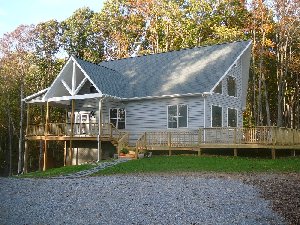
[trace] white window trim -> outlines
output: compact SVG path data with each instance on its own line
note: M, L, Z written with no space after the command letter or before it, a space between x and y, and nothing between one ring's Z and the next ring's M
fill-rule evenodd
M179 104L175 105L167 105L167 129L173 129L188 128L189 126L189 105L187 104ZM178 127L179 120L177 119L177 128L169 128L169 112L168 108L171 106L177 106L177 116L178 118L178 107L181 105L187 106L187 127Z
M127 115L126 108L118 107L111 107L113 108L109 108L109 113L108 111L109 117L109 123L111 123L111 119L110 114L111 109L117 109L117 115L119 115L119 109L124 109L125 113L125 128L120 130L125 130L127 125L126 123L126 119ZM117 119L117 123L119 119L119 116L118 118L114 118ZM118 126L117 129L119 129Z
M218 105L211 105L211 115L210 116L211 120L210 118L211 122L210 126L213 127L212 124L213 117L212 116L212 110L213 106L220 107L221 107L222 111L221 109L221 114L222 122L221 127L223 127L224 123L223 112L224 114L223 110L224 111L222 106ZM216 128L218 128L217 126Z
M240 127L239 126L238 119L238 114L239 116L238 112L239 113L238 109L234 108L232 108L228 107L227 110L227 127L229 127L228 123L229 125L228 120L229 122L229 112L228 114L229 109L233 109L236 110L236 127ZM234 128L235 128L235 127L231 127Z

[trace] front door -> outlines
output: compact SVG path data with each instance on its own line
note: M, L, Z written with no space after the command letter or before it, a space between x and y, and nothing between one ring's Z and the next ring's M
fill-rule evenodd
M76 125L76 131L77 135L85 135L89 133L89 113L83 113L81 112L77 114L75 123Z
M82 112L80 121L81 127L81 134L88 134L89 132L89 114L87 113L83 113Z

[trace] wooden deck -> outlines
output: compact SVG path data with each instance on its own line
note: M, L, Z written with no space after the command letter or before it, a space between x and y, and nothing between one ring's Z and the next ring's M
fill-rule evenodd
M218 148L235 149L235 156L238 148L272 149L272 158L275 149L300 149L300 131L294 129L271 127L257 127L255 128L202 128L197 130L181 131L157 131L145 132L139 139L136 144L137 152L145 150L168 150L170 155L172 150L192 150L201 153L201 149Z
M46 124L32 125L28 125L26 135L26 140L67 140L65 141L72 140L98 140L99 128L99 123L91 123L87 124L77 123L72 124L68 123L48 123L46 128ZM127 132L122 132L117 129L111 124L102 124L100 137L102 141L121 140ZM73 126L73 130L71 127Z

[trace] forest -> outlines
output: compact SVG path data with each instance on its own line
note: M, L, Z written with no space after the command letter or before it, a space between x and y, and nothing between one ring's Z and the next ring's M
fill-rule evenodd
M96 63L103 61L163 52L205 45L251 39L253 42L248 94L247 99L247 108L244 114L244 127L263 126L272 126L296 128L300 127L300 27L300 0L294 0L177 0L107 0L100 12L95 12L87 8L81 8L77 10L64 21L51 20L33 25L22 24L12 32L4 34L0 39L0 175L8 175L22 173L24 142L24 135L26 127L26 105L21 100L27 96L48 87L57 75L68 58L71 55ZM32 120L39 121L42 113L38 107L31 113ZM58 111L55 116L60 116Z

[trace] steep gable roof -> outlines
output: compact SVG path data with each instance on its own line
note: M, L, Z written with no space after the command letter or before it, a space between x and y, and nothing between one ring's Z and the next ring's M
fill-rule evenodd
M111 95L112 96L121 97L123 94L124 89L127 89L126 85L127 85L127 78L118 72L112 69L102 66L77 58L73 56L73 57L80 66L90 78L91 79L92 79L94 83L103 94Z
M43 98L47 99L57 95L62 96L76 94L88 79L91 84L95 85L100 95L108 95L125 99L136 98L171 95L182 95L199 94L211 91L214 86L223 78L236 61L250 45L252 41L239 41L237 42L220 44L211 46L205 46L169 52L103 62L98 65L80 59L72 56L68 61L56 79L48 89L43 92ZM78 84L72 81L75 75L82 82ZM58 89L62 93L56 93ZM79 67L79 71L75 65L75 64ZM73 90L68 90L72 87ZM35 98L36 96L30 96Z
M111 69L111 75L107 74L104 79L99 75L95 74L92 79L98 79L110 86L116 85L115 90L121 83L126 82L126 87L122 87L121 91L114 94L119 97L126 98L156 96L179 94L200 93L209 92L222 77L246 48L250 45L251 41L239 41L237 42L227 43L210 46L206 46L163 53L103 62L98 65ZM114 80L106 79L109 76L113 77ZM115 77L121 78L117 83Z

